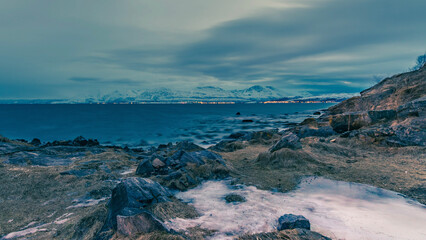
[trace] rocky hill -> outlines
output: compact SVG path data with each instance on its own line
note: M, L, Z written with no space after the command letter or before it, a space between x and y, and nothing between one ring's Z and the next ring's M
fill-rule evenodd
M400 107L411 102L420 101L426 101L426 66L424 66L418 70L406 73L399 74L389 78L387 78L372 87L361 92L359 97L353 97L343 102L328 109L329 114L339 114L347 112L389 110L396 110ZM422 105L422 110L424 110L424 105Z

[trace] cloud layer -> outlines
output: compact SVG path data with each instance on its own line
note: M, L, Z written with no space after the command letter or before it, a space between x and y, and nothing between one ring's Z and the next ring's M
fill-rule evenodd
M248 1L247 5L240 1L217 1L208 3L204 7L197 1L186 0L177 5L171 1L145 1L138 3L108 1L102 6L86 2L82 5L57 3L49 5L45 1L32 6L32 2L5 5L0 11L0 27L5 27L0 36L0 50L3 54L0 67L0 97L47 96L77 94L84 85L87 92L92 92L104 88L149 88L156 87L189 88L201 85L218 85L222 87L237 88L256 84L276 86L290 94L307 91L315 94L349 92L356 92L369 86L378 78L406 70L413 65L416 57L426 51L426 31L422 30L426 21L426 2L419 0L357 0Z

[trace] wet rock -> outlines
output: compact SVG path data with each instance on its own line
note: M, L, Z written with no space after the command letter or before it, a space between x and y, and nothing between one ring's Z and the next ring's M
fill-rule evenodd
M288 132L285 132L280 140L273 146L268 150L271 152L271 153L283 148L298 149L302 148L302 146L300 142L300 138L297 135L290 131L286 131Z
M117 215L128 216L135 215L141 213L142 209L151 204L161 202L170 201L170 198L173 194L166 188L165 188L158 183L146 178L133 177L125 179L114 188L112 192L111 198L108 204L108 216L103 229L105 230L110 228L117 229Z
M314 112L313 115L321 115L321 112L317 111L318 112Z
M242 114L239 112L236 113L237 117L238 116Z
M278 229L279 231L289 229L293 229L298 228L310 230L310 223L308 219L301 215L285 214L278 219Z
M166 232L167 230L161 223L158 219L155 218L152 214L147 211L142 212L135 215L127 216L117 215L117 232L123 235L128 236L134 236L138 234L144 233L148 233L156 231L162 231Z
M245 196L244 198L243 196L236 194L229 194L225 196L225 201L228 203L235 203L246 202Z
M242 122L245 123L251 123L254 121L250 119L243 119Z

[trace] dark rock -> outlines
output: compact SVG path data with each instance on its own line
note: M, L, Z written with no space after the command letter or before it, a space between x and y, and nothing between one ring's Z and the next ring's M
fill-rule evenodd
M136 170L136 174L141 176L144 177L150 177L155 171L154 166L153 168L152 164L150 160L143 160L138 166Z
M426 114L426 96L417 99L409 102L405 104L398 107L397 112L397 117L402 120L409 117L416 117L425 116Z
M339 133L343 133L344 132L358 129L362 127L370 125L372 121L371 120L368 113L366 112L350 112L352 113L339 114L331 116L330 117L329 121L331 126L335 132Z
M16 139L16 141L24 143L28 143L28 141L24 139Z
M40 139L36 138L35 138L29 143L35 146L40 146L41 144L41 143Z
M400 124L392 127L393 132L394 134L385 140L387 145L400 147L401 146L426 146L426 141L423 139L426 139L426 119L417 119L408 124L404 125Z
M290 131L286 131L288 132L285 132L281 139L273 146L269 149L270 152L274 152L278 150L283 148L298 149L302 148L302 146L300 142L300 138L297 135Z
M125 179L112 190L111 198L108 204L108 216L103 229L117 228L117 215L128 216L139 214L141 210L151 204L161 202L170 201L170 198L173 194L169 192L169 190L165 188L158 183L146 178L133 177Z
M313 115L321 115L321 112L317 111L318 112L314 112Z
M308 118L304 120L300 123L300 125L305 126L306 125L310 127L314 127L316 128L318 127L318 123L316 119L314 118Z
M372 124L389 121L396 119L397 115L397 112L394 110L383 110L379 111L368 111L368 114L371 120Z
M247 202L246 201L245 197L241 196L242 195L233 194L229 194L225 196L225 199L227 203L243 202Z
M117 232L123 235L128 236L134 236L138 234L154 232L155 231L162 231L166 232L167 230L161 223L160 221L147 211L142 212L135 215L127 216L117 215Z
M254 121L250 119L243 119L242 122L245 123L251 123Z
M305 216L289 214L285 214L278 219L278 231L289 229L293 229L298 228L310 230L310 224L309 220L304 217Z
M95 139L88 139L88 140L81 136L79 136L72 141L72 145L77 146L90 146L88 147L94 146L98 146L99 144L99 142Z
M238 116L242 114L239 112L236 113L237 117Z

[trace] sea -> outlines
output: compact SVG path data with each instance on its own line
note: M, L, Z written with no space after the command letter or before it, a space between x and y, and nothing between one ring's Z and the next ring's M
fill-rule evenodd
M115 145L133 147L144 147L167 143L188 140L205 147L213 145L232 133L243 131L253 131L269 129L275 129L282 130L311 116L317 111L330 107L334 103L289 103L287 104L138 104L134 105L128 104L6 104L0 105L0 135L12 139L22 139L30 141L34 138L38 138L43 142L58 140L71 140L79 136L96 139L103 145Z

